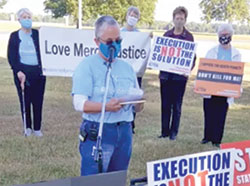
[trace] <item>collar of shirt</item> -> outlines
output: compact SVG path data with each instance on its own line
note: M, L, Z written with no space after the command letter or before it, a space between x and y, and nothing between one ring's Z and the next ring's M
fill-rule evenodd
M174 28L171 29L169 34L171 35L169 36L175 37L182 36L180 37L186 38L187 36L187 30L185 28L184 26L183 31L182 33L178 35L174 34Z
M174 32L174 28L173 28L165 33L164 36L168 37L172 37L173 38L185 40L189 41L193 41L193 39L192 34L188 32L188 30L184 27L182 34L178 35L175 35Z

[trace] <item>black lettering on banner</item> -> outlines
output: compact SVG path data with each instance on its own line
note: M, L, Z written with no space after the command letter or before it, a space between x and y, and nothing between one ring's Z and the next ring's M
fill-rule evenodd
M70 47L66 45L60 45L52 44L50 47L47 40L45 40L45 53L48 54L59 55L57 54L62 55L64 55L69 56L70 54Z
M45 40L45 53L47 54L51 54L51 51L48 50L48 42L49 41Z
M96 54L98 52L98 48L96 47L85 47L84 48L83 43L77 44L79 43L74 43L74 56L82 57L85 56L83 57L88 57L90 55Z
M128 46L128 48L122 48L122 49L118 55L118 58L129 59L146 59L147 55L147 53L145 49L141 49L135 48L135 47L133 44L132 46Z
M83 44L81 43L78 47L78 44L76 43L74 43L74 56L78 56L82 57L83 55Z
M84 50L84 56L89 56L90 50L88 47L85 47Z
M148 56L146 56L146 51L147 50L143 49L141 51L141 58L144 59Z

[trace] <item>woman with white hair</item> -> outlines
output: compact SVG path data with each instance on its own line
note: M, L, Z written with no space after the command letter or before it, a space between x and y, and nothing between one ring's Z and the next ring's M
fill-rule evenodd
M23 103L22 98L22 92L24 92L25 103L26 121L26 126L25 135L30 136L33 132L34 135L39 137L43 136L41 131L42 111L43 99L44 95L46 78L42 75L41 64L41 60L39 46L39 35L38 31L32 28L32 14L30 10L26 8L21 8L17 13L18 20L22 28L12 33L11 33L8 45L8 60L11 67L13 71L14 79L18 94L21 107L22 117L24 117ZM31 104L33 109L33 126L32 128L31 109Z
M204 115L204 137L201 142L201 144L205 144L212 141L213 146L219 147L223 136L224 128L228 109L228 105L233 103L233 98L224 97L222 96L218 96L204 95L203 105ZM231 42L234 30L231 24L221 24L218 29L218 39L220 44L209 50L206 55L206 58L213 59L223 60L228 61L234 61L238 62L241 61L241 56L238 50L231 46Z
M126 16L126 26L121 29L121 31L137 31L135 32L139 31L136 27L136 25L140 18L140 12L138 8L134 6L130 6L127 11Z
M127 10L126 17L126 26L122 28L121 27L121 31L130 32L139 32L139 31L136 27L136 25L139 20L140 16L140 12L138 8L134 6L130 6ZM146 70L146 63L144 63L141 67L137 73L136 71L137 79L138 83L141 88L142 81L142 78ZM135 133L135 121L136 113L134 113L134 119L131 124L132 124L132 132Z

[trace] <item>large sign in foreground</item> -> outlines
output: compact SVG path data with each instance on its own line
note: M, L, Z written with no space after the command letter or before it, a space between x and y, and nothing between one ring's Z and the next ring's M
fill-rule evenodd
M153 186L220 186L233 186L233 177L234 171L232 167L234 166L234 149L228 149L224 150L211 151L195 154L155 161L147 163L147 167L148 185Z

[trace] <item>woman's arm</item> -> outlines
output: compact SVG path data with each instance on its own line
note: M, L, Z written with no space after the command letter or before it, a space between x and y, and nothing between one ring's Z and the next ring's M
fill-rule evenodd
M11 34L10 37L8 44L7 54L8 60L9 63L14 72L16 73L20 71L18 55L18 46L17 48L18 42L18 38L16 36L17 33L15 32Z

